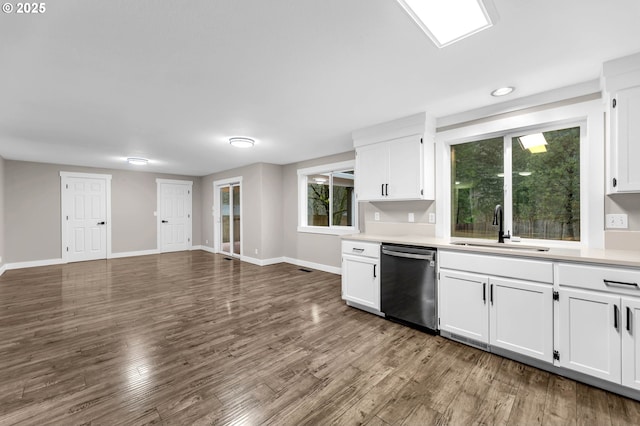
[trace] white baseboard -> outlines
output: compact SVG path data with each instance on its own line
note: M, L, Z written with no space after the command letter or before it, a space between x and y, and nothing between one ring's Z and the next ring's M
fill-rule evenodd
M264 266L271 265L284 262L284 258L283 257L267 259L258 259L247 256L241 256L241 260L246 262L260 266Z
M67 263L62 259L48 259L46 260L28 261L22 262L8 263L4 265L5 270L9 270L35 267L57 265Z
M327 265L296 259L291 258L287 257L284 257L284 262L292 264L298 266L315 269L326 272L341 275L342 271L340 267L335 267Z
M202 245L198 246L193 246L192 250L200 250L214 254L216 254L217 253L214 248Z
M287 257L280 257L268 259L258 259L246 256L242 256L240 260L260 266L266 266L284 262L302 267L309 268L340 275L342 271L340 267L336 267ZM33 261L10 263L4 264L0 269L0 276L7 270L45 266L62 264L67 263L62 259L50 259L46 260ZM110 259L159 254L157 249L115 253L111 254ZM202 250L212 253L216 253L213 248L205 246L194 246L192 250Z
M111 259L120 258L139 256L143 256L155 254L159 254L159 251L156 249L149 249L151 250L146 250L134 251L126 252L112 253L109 258Z

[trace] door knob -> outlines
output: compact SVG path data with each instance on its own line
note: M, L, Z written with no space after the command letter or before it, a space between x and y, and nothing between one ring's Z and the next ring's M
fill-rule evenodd
M104 221L100 222L98 222L97 225L104 225L107 223Z
M164 223L168 223L168 220L163 220L160 222Z

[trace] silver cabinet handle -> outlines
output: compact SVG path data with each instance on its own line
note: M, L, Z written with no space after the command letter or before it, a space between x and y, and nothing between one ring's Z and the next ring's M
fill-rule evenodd
M365 249L363 248L353 248L352 251L355 252L360 253L364 252Z

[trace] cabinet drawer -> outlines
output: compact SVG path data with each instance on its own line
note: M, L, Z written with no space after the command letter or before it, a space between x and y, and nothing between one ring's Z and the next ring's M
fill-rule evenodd
M570 264L561 264L558 265L558 281L560 285L603 291L612 292L629 295L640 296L640 270L623 268L605 267L594 265Z
M354 241L346 240L342 242L342 254L348 254L359 255L378 259L380 256L380 244L372 242Z
M440 251L439 267L478 273L495 276L500 276L532 281L548 283L553 283L553 267L551 262L500 256L480 255L471 253Z

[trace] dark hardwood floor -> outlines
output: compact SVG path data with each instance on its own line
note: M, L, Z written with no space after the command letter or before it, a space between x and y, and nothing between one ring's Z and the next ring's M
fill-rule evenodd
M8 271L0 279L0 424L227 424L239 425L362 424L375 425L398 424L497 424L530 425L577 424L616 425L640 423L640 403L441 338L416 331L346 306L340 298L340 276L316 271L304 272L289 264L260 267L200 251L168 254Z

